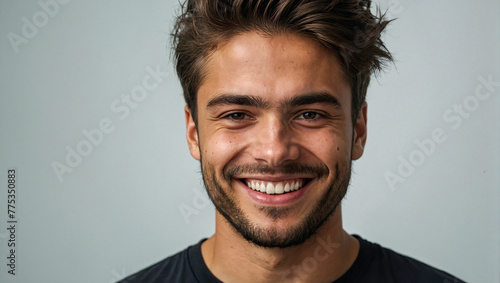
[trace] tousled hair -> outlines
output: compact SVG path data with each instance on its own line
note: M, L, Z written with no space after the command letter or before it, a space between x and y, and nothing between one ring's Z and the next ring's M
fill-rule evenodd
M351 87L352 95L352 118L354 122L365 99L371 75L376 71L380 71L388 61L392 61L392 57L381 39L381 33L389 22L378 10L375 16L370 10L371 0L187 0L183 3L181 13L178 17L172 34L175 65L182 87L185 100L197 125L197 93L206 73L206 65L211 54L222 44L237 34L256 31L270 36L285 33L293 33L309 37L325 47L339 59L342 71Z

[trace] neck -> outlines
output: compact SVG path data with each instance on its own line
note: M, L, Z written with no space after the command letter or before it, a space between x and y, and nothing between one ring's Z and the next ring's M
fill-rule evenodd
M359 249L359 244L357 240L345 232L342 227L340 205L337 210L317 232L302 244L287 248L263 248L247 241L218 213L216 217L216 233L202 244L202 254L205 262L213 274L224 282L331 282L337 279L348 270L355 260Z

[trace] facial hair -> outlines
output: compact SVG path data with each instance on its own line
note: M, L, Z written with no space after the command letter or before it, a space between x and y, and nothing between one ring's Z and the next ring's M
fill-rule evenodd
M314 166L297 163L291 163L279 168L275 168L260 164L249 164L224 168L220 180L216 175L212 166L205 164L202 159L201 164L204 183L208 193L217 210L230 224L238 233L248 241L258 246L268 248L285 248L301 244L313 235L328 219L333 213L345 195L349 184L351 169L351 161L346 161L340 169L338 165L334 167L333 173L324 164ZM322 187L309 188L317 190L323 190L323 194L312 210L296 225L285 229L259 227L258 223L252 223L246 214L236 203L233 189L230 185L233 176L241 173L256 174L315 174L314 180L323 180L331 173L335 176L330 182ZM273 220L277 220L292 207L260 207L260 210Z

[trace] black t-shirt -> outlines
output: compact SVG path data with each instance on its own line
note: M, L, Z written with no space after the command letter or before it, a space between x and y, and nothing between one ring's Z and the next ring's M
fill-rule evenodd
M417 283L447 283L464 282L447 273L429 266L423 263L380 246L380 245L369 242L356 235L354 236L360 241L360 248L359 253L355 261L345 274L333 283L362 282L381 282L388 283L392 282ZM172 283L189 283L193 282L206 283L222 283L210 271L203 260L201 252L201 243L205 240L201 240L198 244L191 246L184 250L122 280L118 283L130 283L134 282L149 283L161 283L165 282Z

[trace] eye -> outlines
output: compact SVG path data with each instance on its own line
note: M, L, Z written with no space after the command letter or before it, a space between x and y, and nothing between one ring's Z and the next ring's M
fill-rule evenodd
M320 114L316 112L310 111L306 111L308 112L304 112L298 116L298 119L308 120L312 120L321 118L321 114Z
M224 118L237 121L241 121L249 118L249 116L244 113L240 112L232 112L234 113L230 113L224 116Z

